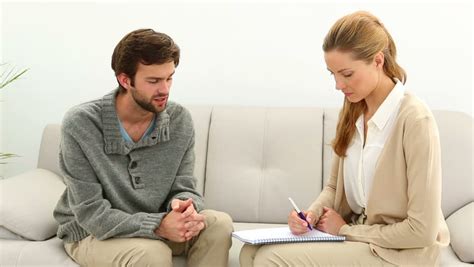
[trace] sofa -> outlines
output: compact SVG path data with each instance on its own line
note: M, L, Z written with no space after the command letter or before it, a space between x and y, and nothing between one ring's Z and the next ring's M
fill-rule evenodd
M288 197L292 197L301 208L306 208L318 196L328 176L332 154L330 143L335 134L338 110L334 108L300 107L191 106L186 106L192 115L196 130L195 151L196 156L195 175L198 181L197 186L204 196L207 208L225 211L234 219L234 230L284 226L291 208ZM55 236L57 225L52 216L53 209L64 187L58 166L58 149L60 137L60 125L50 124L44 128L39 154L37 168L13 177L0 180L1 201L0 206L0 245L1 255L0 266L77 266L65 253L61 241ZM474 230L473 125L473 118L467 114L451 111L434 111L440 133L442 152L443 186L442 195L442 207L451 235L451 245L443 249L440 258L440 266L474 266ZM242 243L234 238L229 258L229 266L239 266L238 258ZM173 262L175 266L185 266L185 257L175 255Z

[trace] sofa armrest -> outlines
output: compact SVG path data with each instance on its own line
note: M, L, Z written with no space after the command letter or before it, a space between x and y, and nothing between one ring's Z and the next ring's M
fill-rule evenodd
M58 227L57 223L53 217L53 212L57 202L65 187L60 176L50 171L42 169L37 169L6 179L0 180L0 191L1 195L0 210L0 225L12 232L27 239L40 241L45 240L55 235Z
M471 202L461 208L448 217L446 221L450 232L451 240L451 245L454 251L459 258L464 262L468 262L473 263L474 261L474 202Z

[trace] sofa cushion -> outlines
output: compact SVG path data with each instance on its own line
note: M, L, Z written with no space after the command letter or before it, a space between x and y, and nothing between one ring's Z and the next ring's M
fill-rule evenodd
M465 204L474 201L473 171L474 161L473 153L474 149L473 134L473 120L472 116L461 112L441 110L443 111L433 111L438 126L440 137L442 164L442 189L442 208L444 216L447 217Z
M450 216L446 220L448 226L450 230L451 241L451 245L454 251L461 260L465 262L469 262L474 263L474 202L471 202L455 212Z
M332 148L332 142L335 137L336 133L336 129L340 108L325 108L324 111L323 128L324 126L323 133L323 147L322 145L323 151L323 185L325 186L329 178L331 170L332 160L334 156L334 152Z
M39 153L38 162L38 168L43 169L49 170L59 175L60 175L59 162L59 147L61 132L61 124L49 124L45 126L43 131L42 136Z
M25 240L0 240L1 254L0 260L1 258L0 266L43 266L54 267L52 266L62 267L69 266L73 267L78 266L67 254L64 249L62 241L56 237L55 237L45 241L34 242Z
M454 267L473 267L473 265L468 263L464 263L460 261L456 254L454 252L451 246L446 246L448 247L443 247L440 252L439 266Z
M53 217L53 211L60 196L63 192L65 187L60 176L50 171L42 169L37 169L6 179L0 180L0 191L3 195L1 200L9 200L0 202L0 225L12 232L30 240L45 240L55 235L57 230L57 224Z
M14 233L2 226L0 226L0 239L15 240L25 240L22 237Z
M209 133L209 141L206 174L205 192L206 206L211 209L221 210L231 215L234 221L240 222L286 223L291 207L287 197L292 197L301 209L306 209L321 191L322 179L322 109L316 108L269 108L247 107L216 107L212 112L211 123Z
M195 155L195 159L194 174L197 180L197 188L198 192L202 194L204 190L205 164L207 156L207 144L211 112L213 107L207 106L186 105L186 107L191 114L193 121L195 132L195 145L194 149Z

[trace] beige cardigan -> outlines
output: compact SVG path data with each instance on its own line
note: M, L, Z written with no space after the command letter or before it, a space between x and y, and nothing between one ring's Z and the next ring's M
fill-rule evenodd
M398 265L425 265L432 266L438 264L439 248L449 244L449 233L441 209L441 161L439 135L434 117L427 107L411 93L405 93L392 133L387 140L378 160L374 176L373 185L368 197L366 211L367 217L364 224L350 225L343 225L338 234L346 236L347 240L369 243L373 252L388 262ZM312 211L319 217L322 212L322 207L326 206L335 209L348 223L353 215L345 197L343 170L344 158L334 156L331 173L327 184L319 196L308 210Z

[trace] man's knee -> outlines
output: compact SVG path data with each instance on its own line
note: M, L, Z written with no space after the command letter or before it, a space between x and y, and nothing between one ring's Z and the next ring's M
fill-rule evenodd
M206 216L206 230L208 229L214 233L211 234L215 235L222 236L230 236L233 230L233 224L232 219L227 213L211 210L203 210L205 211L200 212Z
M205 216L206 227L195 240L189 252L188 261L189 266L228 266L228 259L229 249L232 244L231 234L233 230L232 219L227 213L210 210L204 210L199 213Z

